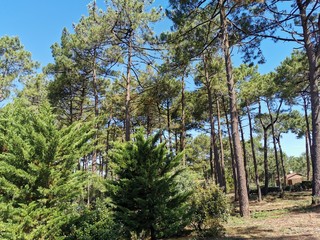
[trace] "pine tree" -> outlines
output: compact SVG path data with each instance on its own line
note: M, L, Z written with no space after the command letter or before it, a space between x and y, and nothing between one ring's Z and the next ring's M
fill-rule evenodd
M111 0L112 8L109 8L110 19L112 19L112 34L117 40L116 44L121 48L122 56L124 60L124 64L126 69L122 77L124 79L125 95L125 140L130 142L130 136L132 131L131 123L132 105L131 107L132 95L132 89L133 75L139 81L137 73L139 73L141 68L144 66L152 64L152 60L150 50L153 50L153 31L150 25L159 20L161 16L159 11L154 8L149 7L153 1L139 0L133 0L129 1L125 0Z
M0 84L0 101L2 101L8 97L14 85L14 81L18 79L20 80L26 74L31 73L33 69L38 65L31 60L31 53L26 51L20 41L18 37L13 37L5 36L0 38L0 79L1 83Z

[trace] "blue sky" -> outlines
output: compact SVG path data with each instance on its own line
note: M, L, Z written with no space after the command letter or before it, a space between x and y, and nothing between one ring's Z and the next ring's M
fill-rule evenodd
M62 30L65 27L71 30L72 24L78 22L82 15L87 15L87 6L91 0L2 0L0 11L0 36L8 35L9 36L18 36L26 49L32 53L33 59L39 62L42 67L52 61L51 51L50 47L54 42L59 42ZM286 56L290 56L292 49L297 46L291 43L266 41L262 44L263 52L267 60L266 64L259 66L259 72L266 73L271 71L283 61ZM293 134L288 134L283 139L283 149L289 155L299 156L304 150L304 140L297 140ZM162 5L164 9L168 5L166 0L155 0L154 6ZM164 29L168 30L168 22L163 22L158 25L156 29ZM234 51L234 64L238 65L242 62ZM104 0L97 0L98 6L104 8Z
M27 50L31 52L34 60L39 61L43 66L52 60L50 46L54 43L59 41L63 27L72 28L72 23L77 23L81 16L87 14L87 4L91 1L87 0L8 0L1 0L0 17L0 35L19 36L20 40Z

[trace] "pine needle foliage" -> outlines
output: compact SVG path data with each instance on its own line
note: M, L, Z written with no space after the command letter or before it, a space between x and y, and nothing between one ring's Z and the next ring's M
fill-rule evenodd
M116 165L115 169L118 179L112 182L113 189L112 198L116 206L116 218L123 226L123 236L130 239L134 234L139 237L149 236L153 239L172 235L183 229L185 225L189 223L188 217L189 211L188 207L185 203L191 192L179 191L177 178L183 170L180 166L181 160L181 155L175 156L169 155L164 143L158 143L160 134L145 139L143 132L139 131L135 136L135 140L121 145L113 152L113 160Z

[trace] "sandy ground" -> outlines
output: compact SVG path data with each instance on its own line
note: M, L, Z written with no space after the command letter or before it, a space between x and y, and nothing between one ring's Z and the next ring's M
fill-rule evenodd
M272 196L260 203L252 201L250 206L251 218L247 219L242 219L238 217L232 217L226 225L225 223L226 232L226 236L224 239L267 239L310 240L320 239L320 207L311 207L311 192L302 192L300 193L294 193L286 195L285 199L280 199L276 196Z

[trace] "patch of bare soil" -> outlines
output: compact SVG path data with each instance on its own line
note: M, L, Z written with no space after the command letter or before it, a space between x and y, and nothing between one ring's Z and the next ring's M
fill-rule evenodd
M289 193L282 199L278 198L278 196L269 196L261 202L253 201L250 204L251 218L245 219L233 216L226 225L225 223L226 233L226 237L223 239L264 239L269 240L273 239L284 240L313 240L320 239L320 206L314 207L310 206L311 200L311 191L304 191L306 192Z

